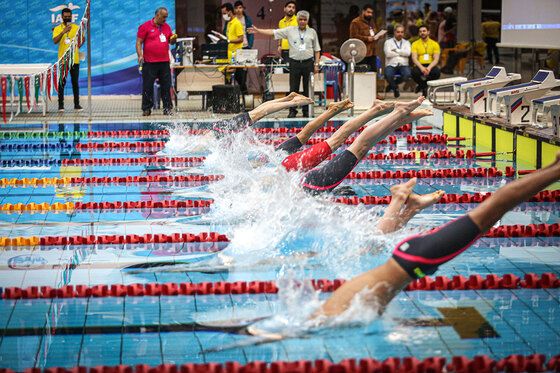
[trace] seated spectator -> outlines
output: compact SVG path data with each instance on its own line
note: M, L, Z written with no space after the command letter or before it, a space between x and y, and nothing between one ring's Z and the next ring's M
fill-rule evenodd
M397 85L409 79L411 75L411 71L409 66L409 57L411 53L411 46L409 42L404 39L404 27L401 25L396 25L394 31L394 37L387 40L384 45L384 51L386 58L386 65L384 75L388 83L388 88L394 92L394 97L398 98L400 95ZM399 74L399 77L395 79L395 75Z
M437 66L439 62L440 54L440 47L438 43L429 38L429 31L427 25L422 25L419 29L419 33L420 39L414 42L411 46L411 56L414 66L411 72L412 77L418 85L415 91L417 93L421 91L423 92L423 96L427 96L427 81L439 79L440 75L440 71Z

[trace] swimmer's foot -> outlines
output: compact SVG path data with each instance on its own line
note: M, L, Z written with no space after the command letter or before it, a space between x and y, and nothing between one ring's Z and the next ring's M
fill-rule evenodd
M405 116L403 117L399 120L399 124L403 124L410 123L413 121L419 120L420 118L433 115L433 111L428 109L415 109L415 110L409 113Z
M445 193L442 189L437 191L429 194L419 195L415 194L411 194L408 198L407 207L417 211L420 211L437 203Z
M377 112L383 113L388 112L394 108L395 107L395 103L394 101L390 101L376 100L376 102L369 108Z
M291 92L286 96L277 100L280 102L285 102L293 100L295 97L300 96L302 96L295 92Z
M354 106L354 104L349 100L351 99L345 99L345 100L334 102L329 103L327 109L329 111L336 113L338 113L348 109Z
M422 103L425 99L425 97L421 96L415 100L408 102L396 102L395 105L395 110L397 110L405 114L408 114L422 104Z
M291 102L292 103L295 105L306 105L310 104L314 102L313 100L305 96L301 95L298 95L292 99Z
M393 199L403 201L403 203L408 199L411 194L414 187L417 181L417 178L413 178L402 184L395 185L390 188L390 191Z

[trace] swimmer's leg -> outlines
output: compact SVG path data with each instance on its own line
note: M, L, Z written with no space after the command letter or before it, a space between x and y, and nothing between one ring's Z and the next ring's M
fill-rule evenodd
M382 217L375 227L385 234L396 231L402 227L401 216L401 210L411 194L418 178L412 178L406 182L398 185L392 186L390 190L392 197L391 201L387 208L386 208Z
M397 230L403 227L413 217L422 210L435 204L445 193L442 189L432 193L422 195L412 194L409 197L405 207L399 214L399 226L395 229Z
M364 294L365 300L377 306L380 313L394 296L409 284L413 279L426 272L434 272L438 266L453 258L463 251L483 233L491 227L510 209L529 198L542 189L554 182L560 180L560 152L558 152L554 163L549 166L507 184L499 189L490 197L470 212L437 230L421 236L413 236L401 243L387 262L350 280L337 289L325 303L315 312L314 317L327 316L333 316L343 313L348 307L354 297L365 289L370 289L370 293ZM444 235L447 239L441 240ZM414 270L419 267L419 271Z
M294 154L300 149L303 144L305 144L314 133L329 120L334 116L343 111L352 107L353 107L353 103L348 99L344 99L346 100L331 103L326 110L317 117L305 125L297 135L285 141L276 147L276 150L281 150L286 152L289 154Z
M297 94L286 96L290 99L285 98L267 102L264 103L247 113L241 113L232 118L228 118L220 120L214 124L211 132L212 135L207 134L206 136L212 136L218 138L233 133L242 131L249 127L254 123L267 115L286 108L312 102L309 98Z
M311 121L297 134L297 138L299 139L301 144L305 144L313 134L329 120L334 116L345 110L347 110L355 105L348 99L342 100L344 101L333 102L329 104L327 110L326 110L316 118Z
M336 151L352 134L374 118L385 114L394 107L395 103L393 102L377 101L375 104L356 117L349 120L342 125L330 138L326 140L333 151Z
M310 170L301 180L300 185L307 191L313 194L327 192L333 189L341 183L367 153L372 146L385 136L402 124L401 120L407 116L413 116L411 111L421 103L424 98L422 97L408 104L402 103L397 103L394 110L384 118L366 128L358 137L350 147L328 162L324 167ZM337 147L341 145L345 140L344 136L349 135L348 126L344 130L343 127L351 121L344 125L329 139L325 141L329 146ZM420 116L433 114L428 110L420 110ZM331 151L336 150L331 147Z
M350 146L348 150L354 154L357 159L361 160L373 146L402 125L401 119L402 119L410 113L424 101L424 97L419 97L419 98L408 103L403 103L397 102L393 111L383 118L365 129Z
M248 112L252 122L256 122L266 116L281 110L295 106L303 105L307 105L314 102L311 99L301 95L295 94L292 94L280 99L265 102L254 109Z

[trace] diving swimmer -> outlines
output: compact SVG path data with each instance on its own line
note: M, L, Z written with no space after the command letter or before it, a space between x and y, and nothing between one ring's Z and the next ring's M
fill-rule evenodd
M382 313L389 302L412 281L434 273L439 266L454 258L464 251L495 224L508 211L554 182L560 180L560 151L556 155L555 162L524 177L508 183L500 188L490 197L469 212L434 231L410 237L397 244L392 256L387 262L348 281L336 290L313 315L314 319L337 316L347 310L353 298L359 294L364 296L367 302L378 306L378 312Z

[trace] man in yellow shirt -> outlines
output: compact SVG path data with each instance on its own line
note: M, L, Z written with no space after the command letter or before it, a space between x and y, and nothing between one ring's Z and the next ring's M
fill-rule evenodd
M62 57L71 44L79 29L77 25L71 23L72 19L72 11L68 8L64 8L61 12L63 21L64 22L53 29L53 43L59 45L58 50L58 58ZM70 69L70 73L74 97L74 111L81 111L83 110L79 103L79 46L81 46L81 40L76 40L77 44L74 48L73 64ZM59 112L64 112L64 89L66 82L66 77L60 81L58 89Z
M501 24L497 21L495 21L488 17L485 17L484 21L481 26L482 28L482 37L486 45L487 56L487 60L492 64L492 56L494 52L496 64L500 64L500 59L498 49L496 45L499 40Z
M296 15L295 17L296 9L296 5L295 1L289 1L285 4L284 9L285 17L279 21L278 29L281 29L292 26L298 26ZM278 42L278 53L282 58L285 64L289 59L289 44L287 39L279 39Z
M414 66L411 72L413 79L418 85L415 91L417 93L422 89L423 96L427 96L427 81L439 79L440 75L440 71L437 66L439 62L440 52L440 45L429 37L430 33L428 28L425 24L419 27L419 35L420 39L411 44L411 56Z
M223 18L227 23L226 32L228 47L228 59L231 61L235 56L237 50L241 50L243 48L244 32L243 25L234 14L234 9L232 3L226 3L222 5L221 11ZM236 80L240 87L241 93L246 94L247 93L246 78L246 71L241 68L237 68L234 75Z

